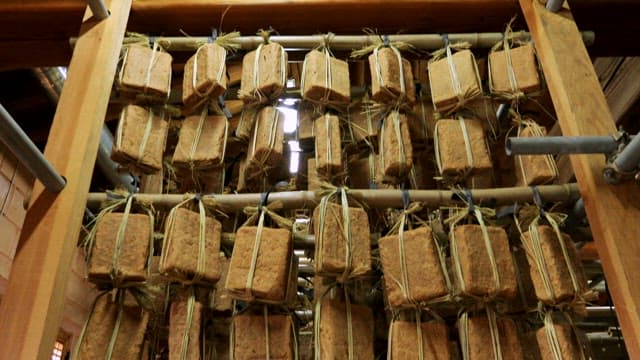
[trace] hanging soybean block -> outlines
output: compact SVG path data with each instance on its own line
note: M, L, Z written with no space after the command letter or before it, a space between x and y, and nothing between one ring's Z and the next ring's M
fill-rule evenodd
M314 150L315 143L314 120L322 114L316 113L313 103L303 101L299 103L297 112L298 118L297 137L300 147L304 150Z
M220 45L214 43L211 43L200 46L195 54L187 60L184 69L184 75L182 87L182 97L185 108L192 109L205 102L211 99L215 99L226 91L227 85L226 67L225 63L226 59L226 50Z
M536 338L538 345L541 359L552 359L559 358L553 354L559 353L561 359L581 359L588 358L583 355L582 347L579 341L576 333L571 325L567 323L555 323L547 324L542 328L536 331ZM552 349L555 344L559 345L556 349Z
M517 186L524 186L541 185L551 183L557 178L558 174L557 166L554 158L550 155L515 155L515 170L517 181ZM540 126L531 120L525 125L520 127L518 133L518 137L528 138L529 137L541 137L546 136L546 129Z
M200 346L203 305L199 302L194 300L190 305L190 300L184 299L171 302L170 311L168 344L169 350L169 360L200 360ZM188 341L184 341L185 337Z
M409 129L412 141L414 142L422 142L433 138L434 130L436 119L432 103L430 99L426 98L421 98L413 107L413 113L409 120Z
M334 103L343 104L348 104L350 100L350 85L349 70L347 62L342 60L337 59L325 51L312 50L305 56L304 71L302 75L302 95L303 99L326 105Z
M481 95L482 91L477 65L473 53L469 50L463 50L454 53L450 56L446 56L442 59L431 62L428 66L431 94L433 103L436 110L440 112L452 109L461 103Z
M247 179L251 180L261 175L265 175L270 170L278 166L283 159L284 145L284 115L274 107L268 106L260 110L256 119L247 155Z
M439 322L422 322L418 324L414 322L404 321L393 321L391 325L391 331L392 335L390 348L388 350L391 354L391 360L411 360L419 358L426 360L451 360L452 356L449 345L449 338L447 324ZM420 352L418 343L422 341L422 355ZM421 332L421 339L419 336L417 328L419 325Z
M242 66L241 88L238 94L239 98L246 103L265 103L272 99L276 98L285 90L287 75L287 54L282 46L276 43L261 44L257 49L246 54L243 59Z
M517 295L517 285L515 271L510 251L508 236L502 227L486 226L488 239L485 240L481 225L456 225L452 231L452 252L457 252L457 258L452 255L456 277L456 285L459 292L465 295L480 297L511 299ZM487 245L488 241L493 254L494 261L492 261Z
M111 342L113 341L111 359L141 359L142 357L145 334L149 320L149 314L138 307L128 307L111 300L110 294L104 294L97 299L89 317L83 337L79 339L80 343L76 359L81 360L106 359Z
M164 112L145 107L129 104L123 108L118 125L111 154L112 159L122 165L127 166L131 166L146 174L158 173L162 168L163 153L165 146L167 136L168 126Z
M215 286L214 292L212 296L213 300L212 310L220 312L231 311L233 310L233 299L230 297L225 288L226 279L227 279L230 260L225 257L221 254L219 257L220 259L221 277Z
M416 229L403 231L401 244L400 234L390 235L380 238L378 242L382 267L385 280L385 289L389 305L394 308L409 307L415 304L424 304L430 301L447 295L449 291L445 277L443 264L444 260L439 253L430 227L422 226ZM404 279L406 275L406 285ZM425 274L429 274L428 278Z
M254 298L258 300L273 302L285 302L287 293L290 271L292 238L290 231L286 229L251 226L242 226L237 231L225 287L232 298L237 299L249 299ZM252 258L257 249L256 261L252 265Z
M200 278L199 283L214 284L220 279L221 273L219 256L221 237L221 223L214 218L206 216L201 220L199 213L185 208L178 208L171 212L165 225L166 230L163 248L163 254L160 271L171 278L186 282L192 281L196 276ZM198 269L198 262L201 262L201 269Z
M367 157L351 160L348 166L348 170L350 182L350 187L356 189L366 189L375 188L377 184L377 180L378 156L373 153L369 153Z
M253 130L258 112L257 108L244 108L241 113L235 133L236 137L246 142L250 141L251 135Z
M146 280L146 267L149 250L150 237L153 230L149 216L145 214L127 214L126 219L123 213L106 213L97 222L94 242L88 265L88 280L95 283L109 282L117 280L121 282L141 282ZM124 231L119 231L122 221L126 221ZM120 251L114 256L117 247Z
M404 114L393 111L386 118L383 123L380 142L381 168L385 179L395 183L399 180L407 177L413 166L413 151L407 118Z
M294 352L293 348L295 345L292 326L292 320L290 315L265 315L259 314L245 313L240 315L235 315L232 320L233 332L233 359L238 360L275 359L273 360L294 360Z
M371 85L372 99L381 103L394 103L398 101L405 102L409 104L414 104L416 95L411 65L409 61L401 57L400 53L390 47L383 47L371 54L368 59L371 72Z
M439 170L442 175L450 177L457 177L465 175L488 172L491 171L493 166L486 143L485 135L482 123L476 120L450 119L440 119L435 126L435 142L436 158L439 162Z
M126 49L119 77L119 90L126 94L139 95L144 95L150 100L156 100L160 102L166 102L169 95L171 84L171 76L172 56L166 52L138 45L131 45Z
M540 225L536 227L536 235L532 238L531 230L523 233L521 237L527 251L527 257L530 268L530 273L537 298L545 304L555 304L581 297L588 291L588 284L578 252L573 241L567 234L561 233L561 240L551 226ZM565 244L566 256L563 254L561 242ZM575 276L575 287L572 279L571 270Z
M323 217L322 204L315 208L313 214L313 222L316 248L315 269L319 275L340 276L344 274L349 278L365 275L371 271L370 228L367 214L364 209L357 207L348 207L348 227L344 218L342 205L328 202ZM349 258L350 266L347 262L347 257Z
M414 151L413 163L413 167L409 175L409 185L411 189L423 189L421 190L430 189L435 189L437 188L434 177L436 176L436 166L431 153L427 151L422 151L418 152Z
M349 109L349 125L353 140L356 144L367 143L371 146L377 145L377 139L379 131L379 122L381 117L376 114L372 109L365 105L360 104L354 106Z
M541 84L534 52L533 44L528 43L514 48L511 48L507 51L503 50L492 52L488 55L489 77L490 85L492 92L502 94L514 94L520 92L526 94L540 90Z
M351 304L349 308L347 307L345 302L329 299L322 300L320 311L319 339L315 339L316 347L320 347L315 350L320 352L320 359L349 359L349 350L353 351L352 352L353 359L374 360L374 323L372 311L368 306ZM350 350L348 338L351 335L352 345ZM350 318L347 314L348 309L350 310ZM351 328L351 334L348 332ZM349 325L349 318L351 322Z
M172 160L173 164L177 167L192 169L208 169L218 167L224 165L224 158L228 133L228 121L225 116L216 115L212 116L195 115L188 117L184 120L180 129L179 139Z
M498 358L506 360L519 360L523 359L523 354L519 338L517 327L514 321L508 318L498 317L495 320L494 329L492 329L491 322L486 314L480 314L473 316L469 316L467 321L460 320L458 324L460 334L466 332L468 354L470 355L468 359L483 359L490 360ZM463 354L465 349L463 344ZM497 352L501 353L498 356Z
M337 116L328 114L318 118L314 121L315 137L315 145L316 169L319 174L329 178L335 175L340 174L343 170L341 143L340 121Z

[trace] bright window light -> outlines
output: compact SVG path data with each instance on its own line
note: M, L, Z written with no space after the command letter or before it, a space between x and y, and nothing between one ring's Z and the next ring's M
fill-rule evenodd
M284 130L285 133L291 133L296 132L298 119L297 120L298 115L296 114L298 114L297 110L285 107L278 107L277 109L283 113L285 117Z

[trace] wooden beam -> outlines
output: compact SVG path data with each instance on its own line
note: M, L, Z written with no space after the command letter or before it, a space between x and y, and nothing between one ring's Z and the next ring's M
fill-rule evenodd
M604 91L606 97L614 120L618 123L637 101L640 96L640 57L626 57L622 62L613 76L607 84Z
M573 155L571 159L596 245L614 301L626 344L631 358L640 358L640 249L640 242L634 240L640 232L640 191L635 183L630 182L616 186L609 185L603 180L602 171L605 164L603 155ZM530 31L536 44L537 52L545 74L563 134L570 136L612 134L616 128L599 82L570 11L564 10L558 13L550 13L536 0L519 0Z
M62 316L64 296L82 220L104 118L130 10L131 0L111 0L110 5L111 17L99 23L86 11L78 43L71 61L66 82L60 98L45 151L45 155L53 165L67 180L67 187L57 195L46 192L40 183L36 183L10 276L6 294L0 306L0 333L8 336L0 336L0 349L12 359L49 359Z

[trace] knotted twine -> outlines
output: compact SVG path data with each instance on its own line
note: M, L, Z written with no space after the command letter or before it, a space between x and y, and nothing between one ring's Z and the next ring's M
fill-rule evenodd
M394 175L399 179L405 176L410 166L409 160L406 155L405 144L402 135L401 128L402 124L399 111L392 111L389 117L385 119L387 121L391 119L393 130L393 136L395 136L398 148L398 163L397 167L398 173ZM384 144L385 134L385 126L383 125L380 131L380 161L382 170L387 176L387 170L385 161L386 155ZM406 122L404 124L406 127Z
M200 145L200 139L202 135L204 127L205 121L213 121L206 119L208 114L208 108L204 107L201 112L194 136L191 145L190 149L187 155L187 161L192 172L193 171L200 168L204 168L208 167L206 158L201 160L201 161L206 163L199 166L196 165L195 159L198 148ZM218 164L214 164L214 166L221 166L224 164L224 160L226 151L226 146L229 126L228 121L225 116L224 121L224 130L222 150Z
M133 167L148 167L145 163L145 151L149 142L153 128L153 122L156 114L151 107L144 107L145 111L147 114L147 119L145 123L143 135L140 141L137 151L137 156L133 156L127 153L123 147L124 128L128 113L129 106L125 106L121 111L115 137L115 149L120 152L124 153L125 157L133 158L134 162ZM160 113L160 121L166 121L165 110L163 107ZM128 135L129 139L132 135Z
M467 167L463 168L461 173L452 176L443 173L443 167L440 150L439 141L439 127L442 123L440 121L436 122L434 129L434 149L437 167L442 179L454 183L464 179L473 171L474 163L474 156L469 134L466 124L466 120L462 117L458 115L458 124L459 124L464 142L464 146L466 154L467 163Z
M511 49L512 43L520 45L522 42L518 40L522 37L524 31L517 32L513 32L511 25L514 22L515 18L514 16L507 25L502 40L494 45L491 49L491 53L503 50L505 56L506 62L508 80L509 80L510 91L496 91L493 86L493 83L490 58L489 56L488 67L489 86L491 93L499 97L516 103L524 98L525 96L524 92L519 88L511 56Z
M247 180L251 180L263 174L266 179L269 170L273 168L273 166L267 164L276 144L278 132L281 131L280 120L280 112L275 108L271 108L272 112L272 115L270 119L266 119L260 114L256 118L251 147L248 158L249 160L247 166ZM260 125L266 121L268 120L268 141L266 145L267 149L262 152L262 156L258 158L256 155L258 135L264 130L260 130ZM264 109L260 112L263 113Z
M136 99L141 100L147 100L151 101L158 100L163 100L164 104L168 102L170 95L172 71L171 67L167 68L169 69L167 88L167 96L163 99L151 94L147 94L151 79L153 68L157 62L157 54L165 49L160 45L160 41L153 41L152 51L145 74L145 78L142 93L136 95ZM135 92L135 89L129 89L127 85L122 83L124 76L124 69L126 68L128 59L129 51L131 46L149 46L149 38L140 34L134 34L135 41L131 43L125 43L123 46L124 53L121 66L118 75L118 82L122 90Z
M517 137L521 137L521 133L526 129L530 130L534 137L544 137L545 135L540 125L537 124L534 120L528 119L522 119L517 113L514 121L517 127ZM543 155L536 155L538 156L542 156L548 169L552 172L553 176L545 181L547 182L539 185L551 182L558 177L559 171L555 160L553 156L548 154ZM516 156L524 184L528 186L529 182L525 168L522 155L516 155ZM508 135L504 138L508 138Z
M485 309L488 321L491 339L491 345L494 357L497 360L502 360L503 358L502 350L500 340L500 335L495 312L491 307L486 307ZM469 347L469 315L467 311L463 311L459 317L459 334L462 351L462 356L464 360L472 359Z
M190 331L193 324L193 318L195 307L195 303L196 301L195 296L195 292L193 287L191 287L187 301L187 312L185 321L184 330L181 343L180 354L180 360L187 360L189 357L189 345L191 340L190 335Z
M548 345L552 355L553 360L565 360L562 351L562 346L558 337L555 327L554 321L552 316L553 312L548 310L544 314L544 329ZM570 326L572 330L572 334L576 337L575 341L580 348L580 342L577 337L577 328L570 316L566 313L562 313ZM586 360L586 357L581 347L580 350L580 360Z
M263 43L259 45L255 52L254 65L253 63L252 83L249 91L245 90L243 85L238 93L238 96L243 99L248 106L256 106L260 104L264 104L279 97L286 85L287 67L286 53L283 47L279 45L280 55L280 70L281 76L279 84L281 87L276 91L272 93L268 96L263 93L260 88L260 61L262 49L266 45L271 44L270 38L270 31L260 30L257 34L263 38Z
M324 357L321 356L321 310L324 297L335 287L339 284L337 282L327 287L325 292L321 294L315 305L313 327L314 325L314 336L315 340L314 353L314 360L320 360ZM344 294L347 325L347 346L348 360L354 360L356 357L354 346L353 324L351 302L347 289L343 287Z
M418 360L425 360L425 354L423 334L422 325L422 309L416 308L414 310L414 314L416 326L417 339L418 345ZM392 360L392 351L393 328L394 323L398 320L399 316L399 312L393 311L393 316L389 326L388 334L387 349L387 360ZM437 322L444 323L444 321L438 314L427 308L425 309Z

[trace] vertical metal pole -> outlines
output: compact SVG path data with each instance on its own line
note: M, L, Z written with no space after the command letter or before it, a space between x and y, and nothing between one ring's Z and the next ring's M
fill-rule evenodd
M104 1L105 0L87 0L89 6L95 18L99 20L103 20L107 18L110 14L109 10L108 10Z

